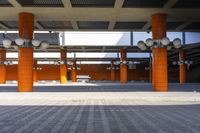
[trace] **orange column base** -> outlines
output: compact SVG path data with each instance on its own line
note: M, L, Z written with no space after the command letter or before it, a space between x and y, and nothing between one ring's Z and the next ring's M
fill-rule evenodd
M167 57L167 52L166 48L153 48L153 58L154 64L153 66L154 88L155 91L168 91L168 74Z
M186 65L184 64L180 64L180 84L182 84L186 83Z
M67 69L65 64L61 65L60 66L60 83L62 84L66 84L67 82Z
M123 64L121 64L120 67L120 83L124 84L127 83L127 65Z
M19 48L19 52L18 69L18 92L32 92L33 90L33 49L31 48Z
M111 80L114 84L115 80L115 70L111 70Z
M77 82L77 77L76 79L77 73L77 71L75 70L71 70L71 78L72 82Z
M34 70L33 73L33 83L36 83L37 81L37 70Z
M0 84L5 84L6 82L6 66L4 65L0 65Z

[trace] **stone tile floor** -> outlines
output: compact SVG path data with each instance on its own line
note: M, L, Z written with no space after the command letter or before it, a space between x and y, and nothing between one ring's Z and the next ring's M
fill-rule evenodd
M114 86L110 85L91 86L56 86L42 86L40 85L35 88L35 91L42 91L39 89L43 89L42 92L21 93L15 92L5 92L6 88L4 85L0 87L4 92L0 92L0 133L200 133L200 93L196 91L187 92L188 90L184 92L180 91L178 87L174 90L170 92L157 92L147 91L141 92L137 90L136 86L131 85L125 86L118 85ZM198 90L198 85L190 84L189 86ZM63 92L63 91L68 88L74 91ZM15 86L11 86L10 90L14 91ZM56 89L58 92L50 92ZM110 91L105 90L110 88ZM120 89L126 89L123 91Z

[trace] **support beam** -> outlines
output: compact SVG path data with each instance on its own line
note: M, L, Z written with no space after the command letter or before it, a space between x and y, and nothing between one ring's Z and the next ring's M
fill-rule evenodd
M77 68L76 59L75 61L74 59L72 68L71 73L71 78L72 82L77 82Z
M74 30L79 30L79 28L77 22L73 20L71 20L71 23Z
M114 58L111 62L111 80L114 84L115 80L115 75L114 62L115 61Z
M64 64L61 64L60 67L60 83L62 84L66 84L67 82L67 65L66 67L67 63L66 65L67 54L66 49L61 49L60 52L60 57L62 62L63 60Z
M179 0L168 0L163 7L164 8L170 8L174 6Z
M16 1L18 0L9 0L7 1L13 5L13 6L19 8L23 6L19 5L21 4Z
M38 22L36 20L35 25L39 30L45 30L43 26Z
M187 22L177 27L176 30L178 31L182 30L186 27L193 23L194 22L189 21L191 22Z
M127 69L128 69L126 64L120 64L120 83L124 84L127 83ZM126 49L120 49L120 60L121 62L126 61L127 54Z
M102 48L102 51L100 52L105 52L106 48L104 45Z
M31 46L27 45L26 47L20 47L18 50L19 59L18 60L18 91L21 92L32 92L33 90L33 49ZM27 40L31 40L33 39L34 23L34 15L29 13L28 13L23 12L19 14L19 37Z
M116 0L115 3L113 10L113 11L110 16L111 16L110 21L108 28L108 30L112 31L113 30L117 20L117 17L121 8L122 8L124 1L125 0Z
M1 23L0 22L0 27L1 27L6 30L10 29L9 28L3 24Z
M70 0L62 0L62 2L65 8L72 8L72 4L71 4Z
M182 84L186 83L186 64L184 63L185 59L185 53L181 48L179 51L179 59L180 63L179 70L179 80L180 84Z
M113 30L116 23L116 21L110 21L109 23L108 30L111 31Z
M149 28L151 27L151 22L147 22L143 27L142 30L146 31L150 29Z
M6 65L4 63L6 60L6 49L0 49L0 84L5 84L6 82Z

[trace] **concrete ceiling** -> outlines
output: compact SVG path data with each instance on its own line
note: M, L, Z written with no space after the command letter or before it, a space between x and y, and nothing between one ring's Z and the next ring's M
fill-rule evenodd
M157 13L167 13L167 23L168 31L200 31L200 0L0 0L0 30L17 30L18 26L18 13L23 12L27 12L35 14L35 30L70 31L92 31L96 30L105 31L149 31L151 28L151 23L150 19L152 14Z

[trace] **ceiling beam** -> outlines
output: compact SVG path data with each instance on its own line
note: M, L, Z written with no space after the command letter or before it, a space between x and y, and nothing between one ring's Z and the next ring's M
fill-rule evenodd
M74 30L79 30L79 28L77 22L78 21L71 20L71 23Z
M110 31L114 29L116 22L117 21L110 21L109 23L108 30Z
M163 7L164 8L170 8L174 6L179 0L168 0Z
M107 47L103 46L101 51L104 52L105 52L106 48Z
M142 30L149 30L149 29L151 26L151 22L149 21L143 26Z
M16 1L18 0L9 0L7 1L13 5L13 6L19 8L23 6L19 5L21 4Z
M187 22L186 22L176 28L176 30L181 30L188 26L193 22L191 21Z
M110 22L108 28L108 30L113 30L117 20L121 7L122 8L124 1L125 0L116 0L115 3L113 11L110 15L111 19L110 17Z
M3 24L1 23L0 22L0 27L1 27L6 30L10 29L9 28Z
M83 52L86 52L86 50L84 46L81 47L81 48Z
M45 30L43 26L38 22L36 20L35 25L39 30Z
M70 0L62 0L62 2L65 8L72 8L72 4L71 4Z

